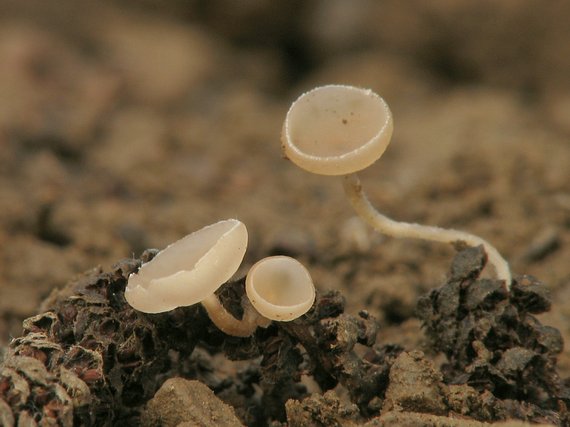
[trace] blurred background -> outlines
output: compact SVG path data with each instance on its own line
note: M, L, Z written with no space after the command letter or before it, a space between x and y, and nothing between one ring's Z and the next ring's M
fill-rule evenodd
M309 264L319 289L344 289L351 309L367 308L403 340L419 328L412 318L416 296L443 281L454 250L426 242L399 241L372 234L354 218L337 178L312 176L280 158L279 137L283 118L291 102L304 91L321 84L342 83L372 88L386 99L393 111L396 126L393 141L383 158L362 175L372 202L394 218L469 230L493 242L512 264L515 274L534 274L554 291L557 303L545 322L570 332L570 67L570 2L530 0L431 1L411 0L237 0L0 1L0 346L19 333L22 319L38 312L42 299L77 274L100 265L105 268L150 246L159 248L207 224L233 216L247 223L251 244L243 269L267 253L291 253Z

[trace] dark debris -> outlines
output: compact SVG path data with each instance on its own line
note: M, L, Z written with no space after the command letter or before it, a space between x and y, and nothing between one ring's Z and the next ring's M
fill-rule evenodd
M0 368L0 420L33 420L38 423L67 425L137 425L144 405L166 379L178 376L199 381L232 406L242 423L255 426L278 425L303 420L312 425L341 425L400 410L489 421L511 418L568 426L569 384L561 380L556 371L556 357L564 348L559 330L541 324L534 315L549 310L551 302L547 288L526 275L515 280L509 293L501 282L478 278L487 260L482 248L468 248L457 254L447 283L419 299L417 313L434 350L448 357L440 372L422 353L376 341L379 323L366 311L353 315L344 312L345 300L337 290L319 296L309 313L291 322L275 322L246 338L229 337L215 328L200 305L176 309L168 313L148 315L133 310L123 298L128 275L137 270L142 260L123 260L106 273L99 268L86 273L49 300L49 310L24 322L24 336L14 339ZM241 317L244 292L243 279L227 283L218 294L227 310ZM311 377L324 393L310 395L301 380L304 375ZM330 391L339 385L345 389L352 404L344 404ZM235 371L220 369L219 362L248 361ZM141 257L148 262L157 252L150 249Z
M24 335L12 341L0 371L0 399L6 401L15 417L30 417L39 424L51 425L58 422L62 425L108 425L119 421L132 422L137 419L141 403L151 398L160 385L157 381L160 373L169 370L168 351L172 348L191 353L208 320L196 308L190 307L159 315L146 315L135 311L124 300L124 291L128 275L139 267L141 261L129 259L114 265L109 273L97 268L78 278L61 291L61 297L52 298L50 310L24 321ZM148 260L157 252L146 251L143 257Z
M502 282L477 278L486 259L483 249L479 247L464 250L457 255L451 269L450 280L440 288L432 291L418 301L417 314L422 321L433 349L446 355L448 361L442 368L447 384L467 384L480 392L489 391L500 401L501 413L503 417L519 418L537 422L546 420L559 424L561 420L551 414L569 404L569 391L556 371L556 356L562 351L563 345L560 332L554 328L542 325L533 315L548 311L551 305L550 294L545 286L532 278L525 276L514 279L509 293Z

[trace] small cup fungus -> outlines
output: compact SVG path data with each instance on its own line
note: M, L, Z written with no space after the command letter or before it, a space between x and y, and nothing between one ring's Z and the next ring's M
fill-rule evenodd
M310 275L306 268L296 259L285 256L273 256L262 259L252 266L246 277L246 293L253 307L265 318L278 321L291 321L306 313L311 307L315 299L315 289Z
M309 273L298 261L287 257L272 257L263 259L253 266L246 279L249 301L244 297L241 302L244 312L242 319L238 320L224 308L215 294L216 290L236 272L243 259L247 247L248 235L244 224L234 219L228 219L205 227L175 242L160 252L149 262L142 265L138 272L130 275L124 297L133 308L146 313L160 313L179 307L201 303L214 324L226 334L242 337L250 336L258 326L266 327L273 320L292 320L307 312L315 299L315 291Z
M386 102L379 96L370 90L341 85L329 85L316 88L302 95L291 105L284 122L281 140L284 155L301 168L316 174L327 175L344 175L343 186L348 199L359 216L378 231L394 237L417 238L451 243L461 241L471 246L483 245L491 263L495 268L498 278L504 281L508 290L511 284L511 273L507 262L491 244L479 237L465 232L413 223L397 222L380 213L371 205L362 188L357 172L366 168L380 158L390 141L393 129L392 114Z

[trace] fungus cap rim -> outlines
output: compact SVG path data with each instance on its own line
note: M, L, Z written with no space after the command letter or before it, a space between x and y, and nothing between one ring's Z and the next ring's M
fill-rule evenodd
M192 305L200 302L212 294L236 272L243 259L247 245L247 231L244 224L236 219L227 219L204 227L170 244L147 263L143 264L136 273L130 273L125 291L127 302L137 310L149 313L157 313L171 310L178 307ZM185 268L174 268L171 274L158 274L168 270L169 265L174 264L179 267L188 257L189 261ZM184 252L190 250L198 250L198 254L193 257ZM183 252L175 254L176 249ZM206 242L201 242L201 237Z
M279 321L291 321L305 314L313 305L316 295L315 288L310 274L304 265L297 260L287 256L279 255L264 258L252 266L247 275L246 280L246 293L253 307L263 316L269 319ZM300 302L292 304L277 304L262 296L258 286L254 283L256 274L258 269L263 268L267 269L273 267L278 269L283 266L283 263L288 263L290 268L295 268L294 274L304 281L302 292L306 293Z
M393 121L390 109L386 101L372 90L348 85L331 84L314 88L300 95L292 104L287 112L282 130L281 141L281 146L284 156L303 169L313 173L324 175L344 175L365 169L380 158L389 144L393 131ZM298 146L293 140L291 129L293 125L291 122L292 114L304 100L308 100L311 95L315 95L332 90L341 90L353 96L367 97L378 103L377 107L382 111L384 120L377 123L370 123L371 126L378 126L377 130L363 143L352 149L341 154L329 155L319 155L308 153Z

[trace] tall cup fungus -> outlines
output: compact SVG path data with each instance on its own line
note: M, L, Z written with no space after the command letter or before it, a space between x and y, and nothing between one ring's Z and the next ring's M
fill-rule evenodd
M508 263L490 243L480 237L461 231L417 224L394 221L379 212L372 206L362 188L357 172L366 168L380 158L389 144L393 129L392 115L388 106L382 98L370 90L341 85L329 85L316 88L300 96L290 107L283 126L281 141L283 154L298 166L312 173L324 175L342 175L345 193L353 207L362 219L378 231L394 237L417 238L452 243L461 241L471 246L483 245L490 261L496 271L498 278L504 281L508 290L512 280Z
M344 175L364 169L381 157L388 145L392 136L393 126L392 114L386 102L375 93L370 90L359 89L347 86L332 85L314 89L302 95L290 108L283 127L282 146L285 155L300 167L313 173L324 175Z

